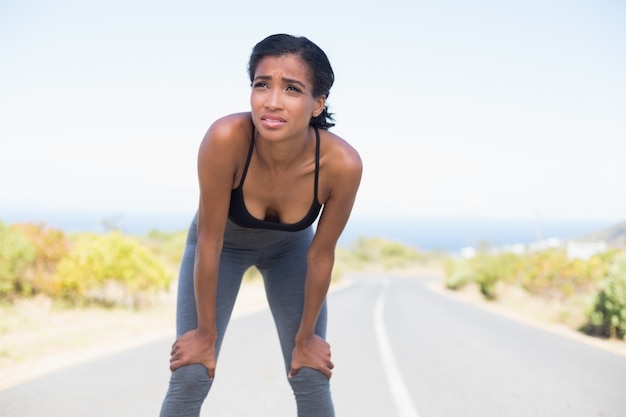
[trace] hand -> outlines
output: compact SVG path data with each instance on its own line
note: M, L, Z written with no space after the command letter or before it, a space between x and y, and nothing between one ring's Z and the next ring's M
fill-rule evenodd
M291 369L289 373L290 378L296 375L299 369L305 367L312 368L324 373L329 380L332 375L332 370L334 366L331 360L331 356L330 345L318 335L314 335L302 341L297 341L292 354Z
M216 365L215 352L215 338L202 334L195 329L185 333L176 340L172 346L170 362L170 370L173 371L184 365L195 364L203 364L207 369L210 380L214 378Z

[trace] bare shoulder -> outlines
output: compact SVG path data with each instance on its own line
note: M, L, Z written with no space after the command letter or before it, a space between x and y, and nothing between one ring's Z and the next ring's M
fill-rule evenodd
M241 174L241 168L245 163L245 159L249 149L252 132L252 124L250 113L238 113L223 117L215 121L206 132L198 151L198 171L201 188L207 185L220 183L224 185L224 190L232 188ZM213 190L204 194L209 195L218 191Z
M362 160L357 150L345 140L332 132L320 130L322 157L324 163L333 174L344 175L355 175L360 176L363 168Z
M230 149L237 150L244 144L248 144L252 133L252 124L250 114L246 112L227 115L216 120L209 128L202 142L201 148L211 147L212 148L217 147L221 150L226 150Z
M332 132L320 131L321 147L320 164L319 199L324 206L317 230L314 245L311 250L329 251L334 250L337 241L349 218L361 181L363 166L361 158L356 149L345 140Z

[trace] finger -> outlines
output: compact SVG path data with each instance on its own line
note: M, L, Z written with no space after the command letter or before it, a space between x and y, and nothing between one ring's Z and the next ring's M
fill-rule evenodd
M289 374L288 373L288 378L292 378L293 377L298 373L298 369L292 368L291 367Z

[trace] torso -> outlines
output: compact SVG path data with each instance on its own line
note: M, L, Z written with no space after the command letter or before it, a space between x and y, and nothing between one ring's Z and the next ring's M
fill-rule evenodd
M320 200L319 180L320 176L320 137L324 132L317 132L310 128L309 136L301 157L288 167L282 170L273 170L263 166L262 160L257 153L254 141L254 131L252 127L248 142L248 148L236 174L229 210L229 219L239 225L245 227L293 231L301 230L311 225L318 216L324 200Z

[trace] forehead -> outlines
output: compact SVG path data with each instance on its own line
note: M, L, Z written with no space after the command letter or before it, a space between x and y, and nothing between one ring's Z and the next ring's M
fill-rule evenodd
M289 78L298 80L302 82L311 82L309 67L299 56L292 54L276 56L267 56L261 59L256 67L254 77L278 75L285 78Z

